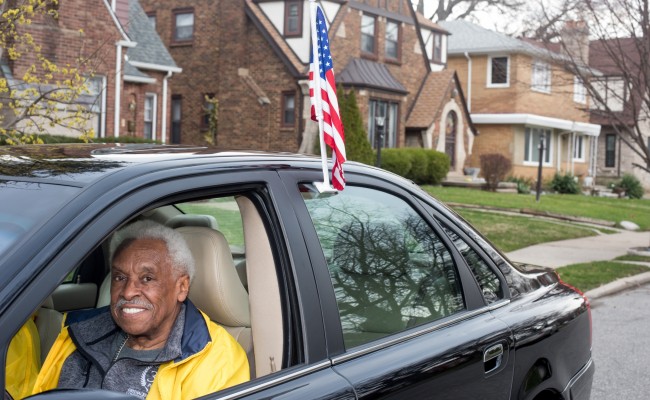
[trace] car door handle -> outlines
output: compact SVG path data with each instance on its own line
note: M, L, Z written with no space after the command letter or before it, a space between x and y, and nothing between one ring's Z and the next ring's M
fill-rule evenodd
M483 354L484 368L486 374L494 371L500 367L502 362L504 351L503 344L499 343L491 346L486 349Z

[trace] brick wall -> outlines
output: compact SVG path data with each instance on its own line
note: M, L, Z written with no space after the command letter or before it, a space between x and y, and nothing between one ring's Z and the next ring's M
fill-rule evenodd
M118 30L102 0L65 0L58 3L59 18L55 19L50 17L36 18L31 26L27 27L37 43L41 44L43 55L60 67L76 67L86 76L93 74L97 76L104 76L107 81L107 109L106 132L113 133L113 113L115 78L116 42L120 37ZM34 61L34 56L27 55L12 63L14 77L20 78ZM57 134L56 130L50 133Z

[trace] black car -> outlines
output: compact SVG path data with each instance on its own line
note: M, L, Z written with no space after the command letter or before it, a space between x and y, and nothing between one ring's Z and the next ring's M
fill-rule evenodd
M583 295L561 281L554 271L512 263L459 216L411 182L385 171L353 162L345 163L347 186L342 192L319 191L322 174L320 159L300 155L221 152L203 148L137 145L8 146L0 149L0 347L4 360L11 340L27 319L35 315L43 359L60 326L62 312L107 305L108 241L116 229L136 219L151 219L182 231L197 259L197 277L190 290L190 299L218 323L226 327L248 352L253 378L248 382L214 394L209 398L292 399L366 398L507 399L589 399L594 368L591 356L591 327L589 303ZM49 392L40 398L117 397L112 392ZM223 235L229 244L221 247L205 237ZM5 372L0 373L0 386L4 387Z

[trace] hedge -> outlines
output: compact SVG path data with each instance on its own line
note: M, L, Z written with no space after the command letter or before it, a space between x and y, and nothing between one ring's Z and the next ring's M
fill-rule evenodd
M418 184L440 184L449 171L450 165L449 157L445 154L437 151L419 148L388 148L381 151L381 167L387 170L403 177L411 180Z

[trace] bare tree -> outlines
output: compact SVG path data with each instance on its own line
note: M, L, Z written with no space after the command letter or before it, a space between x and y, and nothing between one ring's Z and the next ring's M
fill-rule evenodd
M553 24L551 15L542 15L549 32L543 36L549 38L561 38L557 44L565 56L564 67L580 78L590 101L592 121L611 128L615 131L621 142L632 150L637 157L632 165L650 173L650 33L649 0L581 0L578 6L580 22L560 20ZM589 46L585 50L585 41ZM572 0L564 0L568 3Z
M439 0L435 7L432 15L426 16L433 21L443 21L449 19L452 15L456 19L465 19L477 11L481 10L496 9L502 12L509 10L518 9L524 5L526 1L518 0ZM416 4L418 11L424 14L425 10L424 5L424 0L417 0Z

